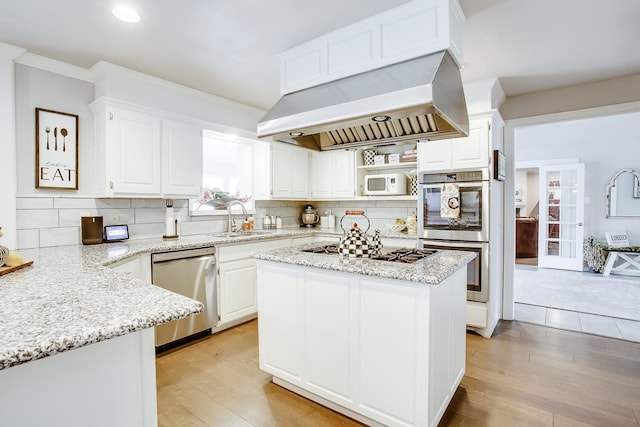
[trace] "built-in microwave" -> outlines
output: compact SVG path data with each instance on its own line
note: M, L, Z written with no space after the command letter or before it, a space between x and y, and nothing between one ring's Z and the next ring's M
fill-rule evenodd
M364 195L406 195L407 191L407 179L405 175L396 173L387 174L365 175L364 182Z

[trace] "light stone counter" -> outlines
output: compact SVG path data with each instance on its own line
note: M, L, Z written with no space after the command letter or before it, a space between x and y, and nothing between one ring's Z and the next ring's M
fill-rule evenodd
M224 233L182 237L176 240L150 239L130 240L125 242L84 246L69 246L17 251L27 260L34 260L34 265L0 277L0 370L141 330L200 312L203 307L201 303L111 270L107 265L140 253L185 249L291 237L342 235L341 230L297 229L264 230L253 234L229 237ZM389 237L415 240L415 236L400 235L396 233Z
M285 248L259 252L254 254L254 258L264 260L350 273L394 279L431 285L436 285L440 283L461 267L475 258L475 254L467 251L455 251L449 250L439 251L434 254L413 263L404 263L375 260L367 258L359 258L343 257L336 254L323 254L302 252L302 249L318 246L332 242L315 242L310 244L289 248ZM383 247L383 253L387 250Z

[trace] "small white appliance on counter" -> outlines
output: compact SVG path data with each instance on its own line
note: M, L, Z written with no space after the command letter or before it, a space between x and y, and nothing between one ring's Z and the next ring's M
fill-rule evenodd
M382 195L406 195L407 191L406 181L406 177L404 174L394 173L389 173L387 174L365 175L364 182L364 195L369 195L373 196Z

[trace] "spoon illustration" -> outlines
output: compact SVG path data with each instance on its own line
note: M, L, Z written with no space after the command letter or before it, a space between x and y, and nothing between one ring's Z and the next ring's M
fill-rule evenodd
M66 137L68 134L67 130L66 128L62 128L60 132L63 137L63 146L62 151L65 152L66 150Z
M57 127L54 127L54 131L53 132L55 144L54 147L54 151L57 151L58 147L57 140Z
M50 149L49 140L50 127L48 126L46 126L45 131L47 136L46 137L46 150L48 150Z

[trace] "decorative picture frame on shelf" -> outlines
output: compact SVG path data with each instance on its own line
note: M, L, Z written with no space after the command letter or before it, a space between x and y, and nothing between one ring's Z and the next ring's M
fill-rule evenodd
M640 199L640 181L637 176L634 176L633 194L633 198Z
M494 179L500 181L504 181L506 177L506 159L503 152L499 150L493 150L494 175Z
M36 108L36 177L35 186L39 189L53 189L78 190L78 115L40 108Z

